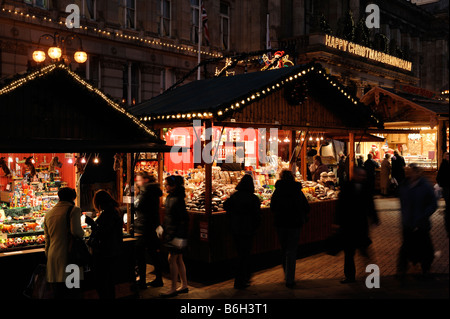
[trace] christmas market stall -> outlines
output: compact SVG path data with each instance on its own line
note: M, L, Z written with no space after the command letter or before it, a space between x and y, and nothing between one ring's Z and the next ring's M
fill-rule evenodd
M303 228L300 244L305 245L322 241L330 235L338 189L336 183L336 145L346 144L335 140L332 136L346 136L351 156L350 167L354 166L354 143L367 135L368 127L382 127L382 123L372 113L370 109L349 94L343 86L331 76L318 64L312 63L243 74L196 81L178 87L133 107L129 111L145 123L170 145L190 148L190 152L186 152L179 156L165 155L161 178L173 174L184 175L188 194L186 200L190 216L190 242L187 257L193 260L209 263L213 263L231 259L235 256L232 248L227 216L223 209L223 203L233 191L243 174L250 174L254 177L256 193L260 198L263 211L263 221L256 238L253 253L262 254L278 250L279 246L270 209L270 200L278 175L282 169L291 169L302 183L304 192L311 204L310 220ZM322 156L329 170L314 180L308 179L308 168L312 150ZM330 154L323 154L326 145L331 149Z
M68 186L76 189L78 194L76 204L82 207L83 214L81 220L86 236L90 233L89 227L84 222L85 214L92 213L92 196L95 189L82 189L84 177L91 174L91 178L95 179L91 171L107 162L112 164L106 168L117 176L117 184L108 190L119 203L123 202L123 186L127 180L132 180L134 176L128 176L124 164L131 165L131 155L137 152L164 152L170 150L156 134L102 92L84 80L64 64L59 63L46 66L13 79L0 90L0 107L1 111L0 136L0 273L9 275L1 278L2 294L7 298L20 296L37 264L45 263L43 222L46 212L54 206L58 200L57 194L60 187ZM129 204L124 221L124 252L121 278L122 282L134 282L133 239L130 235L129 226L132 215Z
M375 151L378 159L382 159L387 152L392 155L395 150L404 157L406 164L415 163L421 166L434 185L437 170L444 154L449 148L448 142L449 126L449 103L443 94L407 85L399 85L395 88L374 87L360 99L363 103L370 107L377 116L382 119L386 128L373 133L384 139L381 143L362 143L361 154L366 154Z

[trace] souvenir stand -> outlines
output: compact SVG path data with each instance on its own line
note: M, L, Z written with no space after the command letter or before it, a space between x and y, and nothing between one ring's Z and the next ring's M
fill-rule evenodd
M20 298L36 266L46 262L44 247L43 222L45 214L57 201L57 191L62 186L69 186L77 189L79 206L80 190L80 180L87 165L97 165L99 160L98 155L105 152L119 154L131 159L131 154L142 151L155 152L164 152L170 150L156 134L102 92L85 81L63 63L49 65L14 79L0 90L0 103L2 110L0 126L0 152L3 162L0 168L1 196L0 223L1 229L0 272L7 275L0 280L2 288L1 296L7 298ZM133 239L129 232L129 224L124 229L124 243L125 247L118 276L118 283L134 283L134 274ZM118 173L118 180L123 178L123 166L120 160L114 168ZM129 204L127 215L128 222L133 218ZM86 235L89 236L89 230L82 217ZM134 179L131 173L127 175L128 182ZM118 197L117 201L122 202L122 198ZM123 183L117 183L121 189ZM119 189L117 194L123 195Z
M270 195L281 168L291 168L296 164L301 168L295 174L303 184L311 205L310 221L303 228L300 244L307 244L324 240L330 235L337 193L333 191L325 193L323 185L306 180L307 159L306 143L312 137L319 145L323 139L332 139L334 135L348 136L352 151L355 142L363 135L368 127L381 127L382 123L364 106L318 64L308 64L192 82L137 105L129 111L155 131L171 145L190 147L192 151L177 159L165 157L164 174L184 174L188 196L186 200L190 216L190 236L187 258L208 263L220 262L235 257L230 234L227 216L222 207L224 201L234 189L242 174L249 173L253 174L263 209L263 220L256 236L253 254L261 254L278 250L279 246L270 208ZM219 159L223 160L229 152L237 157L245 157L243 165L246 170L226 171L219 169ZM234 134L232 129L247 129L255 134L250 138ZM266 170L271 157L275 157L275 167L271 172ZM214 161L196 157L196 151L210 156ZM244 148L238 155L239 142ZM284 147L283 158L277 157ZM272 135L274 129L278 129L278 136ZM212 127L213 134L204 134ZM275 142L275 152L271 148Z

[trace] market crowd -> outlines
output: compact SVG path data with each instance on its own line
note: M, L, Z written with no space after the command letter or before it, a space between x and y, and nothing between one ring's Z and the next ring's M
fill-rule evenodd
M140 171L136 177L137 195L135 203L136 217L132 226L135 237L137 285L141 289L164 286L163 277L166 252L171 281L170 288L159 297L168 298L189 292L186 267L182 256L188 244L189 219L185 203L184 178L174 174L164 179L164 188L167 195L164 204L165 212L161 223L160 214L160 199L163 193L154 176ZM387 153L381 163L381 193L386 196L391 190L400 198L401 207L402 243L397 262L398 276L401 281L406 274L409 262L420 263L425 276L429 274L434 255L433 246L430 235L430 216L437 210L437 198L435 189L423 175L420 167L414 164L406 166L402 156L395 152L392 157ZM379 225L379 220L374 203L375 170L379 165L369 153L366 161L358 160L351 179L348 178L348 158L341 153L338 171L340 191L335 214L335 232L330 239L327 252L332 255L344 251L343 284L355 281L356 272L354 258L356 251L367 256L370 243L370 224ZM87 243L92 257L89 265L94 273L96 290L100 299L115 299L114 277L123 247L123 221L118 204L106 190L99 190L94 195L93 202L97 217L93 218L86 216L86 223L91 226L92 232ZM65 284L67 276L65 269L68 262L69 239L67 235L68 229L73 236L83 238L84 232L81 226L81 209L74 204L77 195L75 190L66 187L58 190L59 203L46 214L44 224L45 240L45 250L47 258L47 280L50 284L55 298L81 298L80 289L69 289ZM298 244L303 224L308 223L310 207L302 189L302 184L296 181L291 170L283 170L279 175L270 204L281 248L281 265L284 271L286 288L295 287L295 278ZM232 195L225 201L224 206L230 221L230 230L238 257L236 265L234 287L243 290L251 284L251 252L255 234L261 223L260 199L256 196L252 175L245 174L241 179ZM448 235L448 204L449 190L448 181L449 157L447 151L439 168L437 182L446 204L445 213L445 225ZM320 156L316 156L312 176L318 177L327 167L320 161ZM146 283L147 265L149 261L154 267L155 280Z

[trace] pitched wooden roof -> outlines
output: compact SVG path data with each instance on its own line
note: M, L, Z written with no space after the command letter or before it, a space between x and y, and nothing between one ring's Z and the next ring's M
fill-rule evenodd
M367 127L372 126L381 127L382 123L376 118L369 108L348 92L344 86L331 76L327 74L320 64L314 63L292 66L268 71L256 72L226 77L222 77L191 82L130 108L130 112L148 125L155 123L183 121L195 119L211 119L218 121L233 118L235 114L241 112L254 103L263 100L277 92L296 89L298 93L312 96L333 114L338 117L350 127ZM295 107L302 108L301 103L290 103ZM289 95L283 95L288 100Z
M168 149L163 141L159 139L155 133L98 89L92 86L63 64L53 64L21 77L0 89L0 150L4 152L64 152L90 152L112 150L119 152L136 151L163 151Z

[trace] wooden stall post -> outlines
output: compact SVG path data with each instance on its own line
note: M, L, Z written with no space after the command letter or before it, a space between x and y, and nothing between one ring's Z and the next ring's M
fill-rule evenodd
M132 201L133 200L134 194L133 187L134 189L134 169L132 164L133 160L133 156L134 157L132 153L127 153L127 183L129 186L130 192L129 197ZM133 220L134 216L133 211L133 205L130 200L127 204L127 232L131 234L131 224L133 224Z
M438 128L436 136L437 140L437 153L436 155L437 165L438 169L443 157L443 155L446 151L446 143L447 145L446 136L446 126L444 120L439 119L438 124Z
M296 145L296 131L291 131L293 130L289 131L289 141L290 139L289 148L289 157L287 158L291 159ZM291 170L291 167L290 168Z
M212 200L212 163L211 161L212 155L211 151L209 155L210 157L209 159L205 161L205 212L208 217L212 214L212 206L211 208ZM212 122L208 120L206 121L205 122L205 145L211 144L212 136L206 132L210 131L212 128Z
M82 174L79 170L77 164L76 168L75 179L75 190L77 194L76 200L75 201L75 205L79 207L81 207L81 178ZM78 159L80 156L79 152L76 156Z
M116 172L116 185L117 189L118 199L117 199L119 203L123 203L123 162L124 160L122 154L120 154L119 168Z
M158 182L162 191L164 192L163 178L164 170L164 153L160 152L158 152L157 155L157 160L158 164L157 171L158 177ZM160 128L158 131L159 138L162 140L163 138L163 130ZM162 205L163 198L161 197L160 197L160 208Z
M304 140L302 144L300 157L301 159L301 173L303 180L307 181L307 172L308 168L307 157L306 144L307 146L307 134L305 134L304 136L303 134Z
M352 180L353 176L353 171L355 164L355 145L354 134L355 133L351 132L349 134L349 155L348 153L349 159L349 180Z

